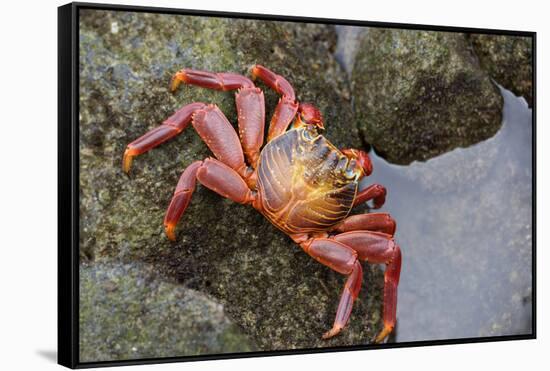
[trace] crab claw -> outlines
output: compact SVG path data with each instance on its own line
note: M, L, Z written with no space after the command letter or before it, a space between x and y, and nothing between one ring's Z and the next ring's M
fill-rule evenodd
M372 173L373 169L372 163L367 153L363 151L355 149L345 149L341 151L345 155L351 158L353 158L357 160L366 176L368 176Z
M316 107L311 104L307 103L301 103L298 109L299 115L298 119L304 124L309 125L314 125L319 129L324 130L324 125L322 116L320 112Z

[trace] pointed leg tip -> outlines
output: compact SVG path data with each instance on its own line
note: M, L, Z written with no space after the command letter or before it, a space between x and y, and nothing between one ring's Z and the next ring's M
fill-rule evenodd
M393 330L393 327L389 327L385 326L383 330L378 334L374 342L378 344L383 342Z
M123 158L123 162L122 169L128 176L131 168L132 162L134 156L130 153L130 149L127 149L124 154Z
M258 76L258 65L256 64L254 64L249 67L249 72L252 77L252 80L256 80Z
M181 83L186 81L185 77L186 77L184 72L183 71L179 71L173 75L170 86L170 91L173 93L177 90Z
M174 77L171 82L170 87L170 92L173 93L177 90L180 84L180 81L175 77Z
M340 332L342 328L340 327L333 327L333 328L322 335L322 339L326 340L331 338L339 333L341 333Z
M169 240L174 242L176 241L175 226L175 225L170 224L166 224L165 227L165 231L166 235Z

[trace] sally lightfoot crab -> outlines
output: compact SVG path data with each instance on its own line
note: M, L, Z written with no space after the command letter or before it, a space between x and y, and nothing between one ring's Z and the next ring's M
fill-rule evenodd
M236 90L236 100L239 135L217 106L196 102L184 106L158 126L128 145L123 158L123 171L129 172L133 158L148 151L182 132L190 123L216 157L194 162L185 169L180 178L164 219L165 231L170 240L176 240L175 227L187 208L198 181L203 185L222 196L242 204L251 205L288 236L313 258L337 272L347 276L332 328L322 336L327 339L339 333L347 323L362 283L362 267L360 261L385 264L383 311L383 328L374 341L381 342L390 334L396 323L397 290L401 265L401 250L394 240L395 222L387 213L373 213L348 216L354 206L372 200L373 208L380 208L385 201L386 189L376 183L359 192L359 181L372 173L372 165L366 152L355 149L339 150L322 135L324 124L320 111L311 104L297 102L293 89L288 80L257 64L250 70L254 79L258 78L281 95L268 129L267 142L264 147L265 106L263 92L247 77L231 73L215 73L186 69L177 72L172 79L171 90L175 91L181 83L219 90Z

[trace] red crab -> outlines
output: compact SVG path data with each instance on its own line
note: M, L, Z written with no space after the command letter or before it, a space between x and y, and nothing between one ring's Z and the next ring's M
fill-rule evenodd
M385 201L386 189L376 183L359 192L358 187L360 179L371 174L372 165L367 154L361 150L349 149L339 150L322 135L324 124L320 112L311 104L297 102L293 89L288 80L257 64L250 70L254 79L258 78L281 95L270 124L264 147L265 108L263 92L247 77L231 73L214 73L187 69L183 69L174 75L170 90L175 91L181 83L219 90L236 90L239 135L217 106L196 102L184 106L158 126L128 145L123 158L123 171L129 172L133 157L144 153L179 134L191 123L215 157L194 162L186 168L179 180L164 220L166 234L170 240L176 240L175 227L190 202L197 181L222 196L239 203L252 206L261 213L275 226L285 233L308 254L321 263L347 277L333 326L322 338L327 339L339 333L347 323L362 283L362 267L360 261L386 264L383 309L384 327L374 341L381 343L393 329L396 321L397 289L400 275L401 255L399 246L394 242L395 222L387 213L373 213L348 216L354 206L372 200L374 208L380 208Z

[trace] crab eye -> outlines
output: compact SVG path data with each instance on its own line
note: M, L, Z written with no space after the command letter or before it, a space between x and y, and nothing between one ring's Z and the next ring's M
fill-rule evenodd
M314 140L318 135L314 127L310 128L305 129L307 130L303 130L303 138L310 141Z
M356 177L356 171L355 171L357 164L355 160L351 160L349 163L349 166L346 168L345 173L344 172L346 178L351 179Z
M340 158L336 166L335 171L341 174L346 174L348 159L344 157Z

